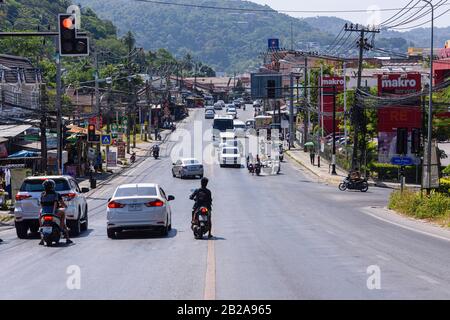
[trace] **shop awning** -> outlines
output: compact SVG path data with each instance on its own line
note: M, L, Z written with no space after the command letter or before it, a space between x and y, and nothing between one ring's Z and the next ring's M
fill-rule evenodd
M17 136L32 127L32 125L0 125L0 138L13 138Z

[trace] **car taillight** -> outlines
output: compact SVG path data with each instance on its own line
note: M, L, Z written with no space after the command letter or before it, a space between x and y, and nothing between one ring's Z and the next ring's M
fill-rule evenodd
M76 196L77 198L77 194L75 193L69 193L62 196L66 199L65 200L69 201L75 198Z
M201 213L203 214L207 214L208 213L208 209L206 208L201 208Z
M30 196L32 195L22 195L18 194L15 196L15 200L18 201L24 200L32 197Z
M53 217L51 216L44 216L44 221L48 222L53 220Z
M154 200L156 201L152 201L145 204L148 207L160 207L164 206L164 202L160 200Z
M112 201L108 203L108 208L113 209L119 208L123 208L125 205L118 202Z

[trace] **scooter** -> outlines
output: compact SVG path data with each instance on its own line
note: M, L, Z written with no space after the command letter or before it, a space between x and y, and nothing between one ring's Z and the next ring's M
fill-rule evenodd
M52 246L53 242L58 245L62 235L63 231L60 226L61 222L61 218L56 215L52 213L42 213L41 209L40 220L41 225L40 230L41 237L47 246Z
M255 172L257 176L260 176L261 172L261 165L258 161L255 165Z
M251 163L248 164L248 170L250 174L251 172L252 176L255 172L255 168L253 164Z
M194 223L192 224L192 228L195 239L202 239L204 235L208 232L209 232L209 223L210 213L208 208L204 207L200 207L195 211L194 216Z
M133 164L136 160L136 154L137 153L133 152L130 158L131 163Z
M350 177L346 177L343 182L339 184L339 190L344 191L348 189L349 190L358 190L362 192L367 192L369 187L368 183L366 179L360 179L356 181L351 181Z
M159 156L159 149L156 149L154 148L152 153L155 160L157 160Z

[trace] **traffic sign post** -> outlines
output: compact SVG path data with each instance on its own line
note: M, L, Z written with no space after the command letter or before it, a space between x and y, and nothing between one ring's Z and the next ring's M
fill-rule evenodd
M105 134L107 135L102 135L101 138L101 144L104 145L110 146L112 142L112 138L110 134Z
M403 166L407 166L414 165L414 162L412 158L406 157L393 157L391 160L391 164L396 165Z

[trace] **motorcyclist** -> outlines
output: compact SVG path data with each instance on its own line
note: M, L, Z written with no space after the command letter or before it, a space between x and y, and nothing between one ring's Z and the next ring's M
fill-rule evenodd
M159 145L158 146L157 144L153 146L152 149L153 154L155 154L155 151L159 157L160 148Z
M68 230L65 221L65 213L57 209L67 207L63 200L61 195L55 191L55 182L50 179L43 182L44 191L42 193L40 199L41 208L43 213L52 213L60 218L60 226L63 231L65 235L66 240L66 244L74 243L70 239ZM44 245L43 238L38 245ZM40 218L38 223L41 223Z
M354 182L359 182L361 179L361 174L359 170L357 169L353 170L349 173L349 178L351 182L356 183Z
M132 152L130 159L133 164L136 160L136 153L134 152Z
M192 216L192 223L195 224L195 219L194 214L200 207L204 207L208 208L209 212L209 220L208 218L209 227L208 238L212 237L211 229L212 229L211 213L212 207L212 193L207 187L209 180L204 176L201 180L201 187L193 192L190 197L191 200L195 200L195 203L193 207Z

